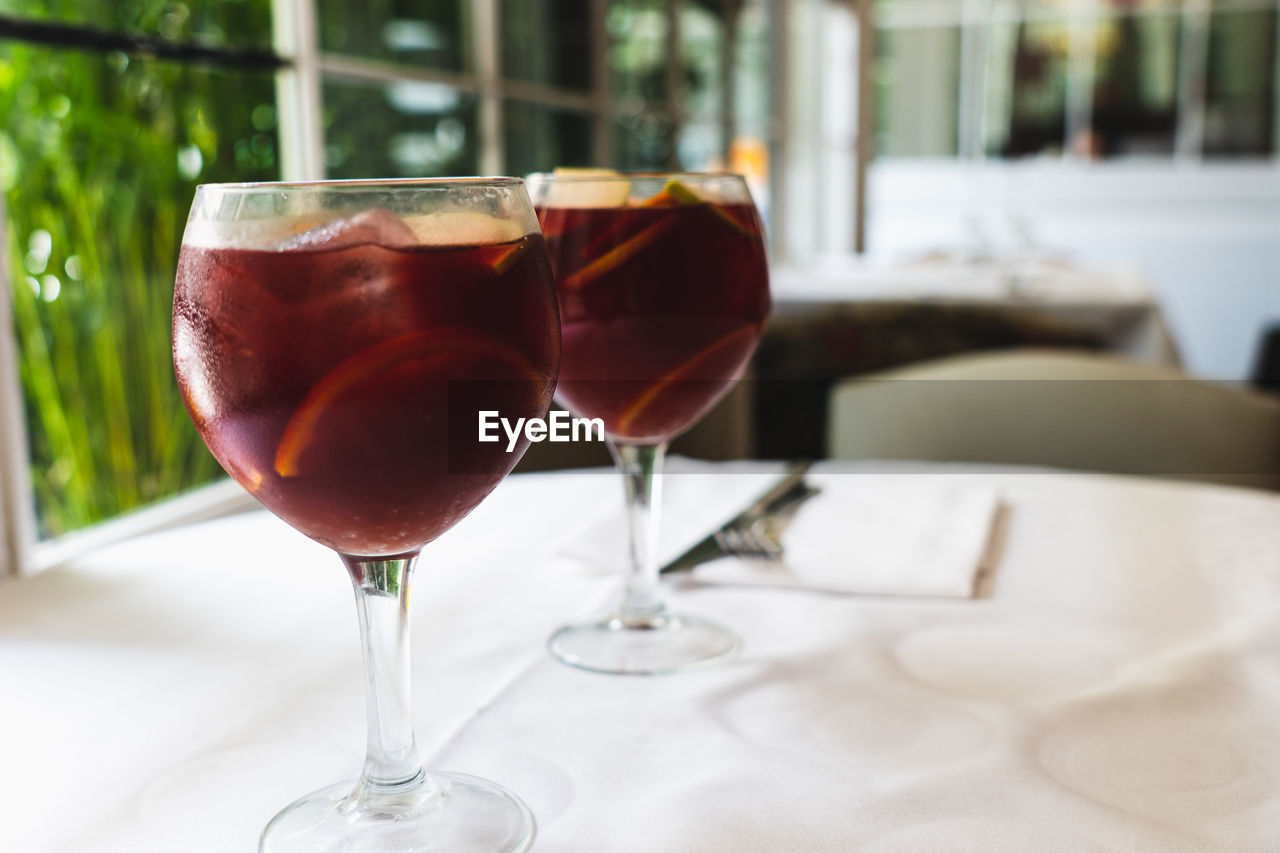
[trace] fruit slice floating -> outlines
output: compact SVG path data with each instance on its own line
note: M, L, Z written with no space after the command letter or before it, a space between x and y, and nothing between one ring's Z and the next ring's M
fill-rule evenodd
M550 208L605 208L626 207L630 196L630 181L616 171L607 169L588 169L556 168L553 173L553 177L565 179L551 182L543 205Z
M664 186L662 190L639 205L643 207L657 207L680 206L705 203L703 199L689 187L676 180L670 180Z
M694 205L706 205L708 211L723 223L744 236L755 236L752 230L723 207L704 198L691 188L677 180L669 180L661 191L642 203L640 207L678 207Z
M486 258L486 262L492 269L495 275L501 276L514 265L524 245L524 241L495 247L493 252Z
M476 246L508 243L523 237L526 230L517 222L473 211L451 211L404 216L403 222L416 238L417 246Z
M596 235L582 250L582 256L587 262L603 255L613 247L642 231L650 217L643 215L632 214L618 216L611 224ZM687 187L671 179L659 193L633 206L639 208L675 208L689 205L702 204L702 200Z
M589 262L598 258L658 221L653 215L627 213L619 215L607 226L597 234L582 248L581 255L583 260ZM657 215L662 216L670 215L669 211Z
M597 258L560 282L560 290L575 291L584 288L646 249L670 230L676 224L676 217L669 216L659 220Z
M731 332L702 349L644 390L620 416L617 421L618 433L628 435L636 422L661 396L674 390L679 382L698 381L728 381L731 377L718 370L715 375L709 375L709 371L721 359L733 354L737 348L746 348L760 332L760 325L749 324Z
M283 477L292 477L304 472L301 462L305 451L314 440L318 426L334 404L366 383L391 370L419 361L424 368L433 363L459 357L483 358L504 364L514 376L541 384L546 381L526 358L500 341L482 332L460 327L439 327L409 333L386 341L354 355L337 366L312 388L289 421L278 447L274 462L275 472Z

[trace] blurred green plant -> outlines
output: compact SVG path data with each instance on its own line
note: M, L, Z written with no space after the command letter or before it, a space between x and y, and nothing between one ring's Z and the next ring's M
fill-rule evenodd
M238 46L271 47L270 0L0 0L0 14L36 20L91 26L100 29L139 35L154 36L173 41L199 41L206 44L233 44Z
M274 88L270 72L215 70L177 63L0 41L0 184L6 199L9 273L32 460L32 480L42 536L53 536L94 523L215 478L221 472L191 427L173 379L170 351L170 321L173 278L184 221L197 182L277 178ZM117 11L127 4L139 22L173 20L182 3L132 3L17 3L25 14L74 6L94 22L93 6ZM232 0L221 13L227 33L248 32L256 42L270 28L268 0ZM162 36L183 39L191 32L172 25Z

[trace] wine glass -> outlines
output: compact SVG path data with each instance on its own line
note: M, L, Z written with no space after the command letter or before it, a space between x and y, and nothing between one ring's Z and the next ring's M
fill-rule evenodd
M601 419L610 449L624 479L630 531L630 567L620 602L604 620L561 628L549 640L549 649L559 660L586 669L611 673L652 674L676 671L722 658L738 648L737 635L715 624L668 610L659 587L656 549L663 457L668 441L697 422L734 384L755 348L771 306L762 226L743 178L724 174L621 174L590 170L565 170L528 178L552 262L561 311L563 360L556 398L579 416Z
M523 182L517 179L443 179L208 185L198 188L183 240L174 295L173 354L177 381L197 430L222 466L269 510L306 535L338 552L354 585L367 680L368 752L360 779L327 787L292 804L273 819L259 841L263 853L302 851L524 851L533 843L534 819L520 799L495 783L462 774L425 771L416 749L409 700L408 584L419 550L469 513L509 472L527 447L478 442L477 413L490 409L508 417L543 417L549 407L560 356L557 306L544 244Z

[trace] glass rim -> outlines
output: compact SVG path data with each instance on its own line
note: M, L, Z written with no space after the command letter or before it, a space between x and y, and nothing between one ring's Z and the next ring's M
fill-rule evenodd
M296 181L281 181L206 183L198 184L195 190L243 191L247 192L289 190L333 190L438 188L491 187L497 188L522 186L525 182L523 178L508 176L458 176L454 177L410 177L388 178L327 179Z
M565 174L557 175L553 172L533 172L525 176L524 181L577 182L604 182L631 181L647 179L668 181L673 180L690 183L705 182L717 180L732 180L746 182L745 176L739 173L730 172L634 171L620 171L615 174Z

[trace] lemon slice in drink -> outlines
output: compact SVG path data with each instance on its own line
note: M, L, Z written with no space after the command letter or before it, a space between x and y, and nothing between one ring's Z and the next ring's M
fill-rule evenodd
M455 211L403 216L402 220L414 234L420 246L440 247L459 246L479 246L512 242L525 235L525 230L516 222L472 211Z
M565 179L550 181L544 205L549 208L614 208L627 206L630 195L630 181L616 171L608 169L558 168L553 171L553 177Z
M405 216L402 220L414 234L420 246L438 247L461 246L495 246L494 250L485 258L497 275L501 275L513 265L524 243L518 241L527 233L518 223L476 212L459 211Z

